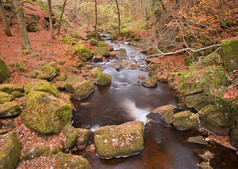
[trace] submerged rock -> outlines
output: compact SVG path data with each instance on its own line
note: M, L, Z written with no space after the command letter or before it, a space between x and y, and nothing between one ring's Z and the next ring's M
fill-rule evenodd
M70 123L72 118L72 106L59 99L48 93L43 92L39 91L32 91L27 95L26 104L26 111L25 111L21 114L21 118L25 125L30 128L44 134L52 134L59 133L64 127L66 125Z
M103 158L124 157L129 156L140 153L144 148L144 141L143 137L144 133L144 126L142 122L138 121L134 122L130 122L120 125L112 125L101 127L95 131L95 135L94 137L96 152L99 157Z
M69 169L67 168L74 169L91 169L91 166L87 159L86 159L81 156L76 156L69 154L65 154L61 152L59 153L58 153L54 156L56 161L54 168L57 169Z
M10 73L9 69L8 69L6 64L5 63L1 58L0 61L0 82L2 82L9 78L10 77Z
M153 76L148 79L142 82L142 85L146 87L151 88L155 87L157 85L158 77L157 76Z
M195 114L189 111L184 111L177 113L172 116L173 121L173 125L179 130L183 131L196 128L198 127L198 114Z
M15 102L5 102L4 104L0 104L0 118L4 118L16 116L20 114L21 112L20 106Z
M20 142L18 140L15 132L10 132L7 136L7 137L2 147L2 151L0 153L0 168L3 169L12 169L16 168L16 166L20 158L21 154L21 150L22 146Z

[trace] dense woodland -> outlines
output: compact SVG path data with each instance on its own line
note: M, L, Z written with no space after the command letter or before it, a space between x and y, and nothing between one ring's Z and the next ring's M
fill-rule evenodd
M170 88L177 92L178 102L177 106L163 105L149 112L159 114L162 122L181 131L195 130L201 132L202 139L190 142L208 145L206 141L210 140L209 147L215 142L231 150L234 155L238 148L238 0L232 0L0 0L0 148L0 168L48 168L52 167L59 168L96 167L89 159L74 154L92 153L96 152L97 157L106 159L117 157L126 157L144 151L144 131L148 131L149 121L146 125L139 121L133 121L119 125L100 127L94 133L88 128L75 128L71 124L76 108L72 99L79 100L81 105L90 105L83 100L94 95L93 91L103 88L106 93L113 81L113 77L103 71L97 63L105 63L116 60L115 64L110 66L119 72L123 70L142 70L138 63L126 62L128 56L125 49L114 50L112 45L103 41L109 41L118 44L129 44L142 54L147 64L144 71L149 72L148 78L139 75L137 85L148 88L155 88L162 83L168 84ZM216 163L211 161L214 157L213 151L205 151L206 158L199 164L201 168L216 168ZM224 167L235 166L234 159L229 164L223 163Z

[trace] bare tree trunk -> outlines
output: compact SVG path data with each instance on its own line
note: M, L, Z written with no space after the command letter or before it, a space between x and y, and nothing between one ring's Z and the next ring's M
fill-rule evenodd
M47 0L48 4L48 9L49 17L50 25L51 35L51 39L55 39L54 33L53 30L52 15L51 12L51 0Z
M29 40L27 31L24 17L24 11L23 6L21 0L14 0L14 2L17 14L18 21L21 37L21 41L22 47L27 49L31 49L30 41Z
M0 13L2 17L3 22L5 31L5 34L8 36L12 36L10 29L8 20L6 15L5 10L3 6L2 0L0 0Z
M60 30L62 21L63 15L65 8L67 0L65 0L63 6L60 18L58 30L57 35L61 34L60 33Z
M119 35L121 32L121 25L120 12L118 2L119 1L115 0L116 2L117 9L118 15L118 29L119 33L118 31Z
M97 41L98 41L98 37L97 26L97 0L95 0L95 32Z

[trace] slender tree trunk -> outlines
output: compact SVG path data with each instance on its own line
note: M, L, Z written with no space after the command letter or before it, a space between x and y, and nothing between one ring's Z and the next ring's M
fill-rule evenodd
M51 0L47 0L48 4L48 9L49 17L50 25L51 35L51 39L55 39L54 33L53 30L52 15L51 12Z
M18 21L21 37L21 41L22 47L27 49L31 49L30 41L29 40L27 31L24 17L24 11L23 6L21 0L14 0L14 2L16 10Z
M118 2L119 1L115 0L116 2L117 9L118 15L118 29L119 33L118 31L119 35L121 32L121 22L120 15L120 11L119 7Z
M5 10L3 6L2 0L0 0L0 13L2 17L3 22L5 31L5 33L7 36L11 36L11 33L8 20L6 15Z
M60 18L58 30L57 35L61 34L60 33L60 30L63 16L66 4L67 0L65 0L63 6Z
M97 0L95 0L95 29L96 39L98 42L98 37L97 24Z

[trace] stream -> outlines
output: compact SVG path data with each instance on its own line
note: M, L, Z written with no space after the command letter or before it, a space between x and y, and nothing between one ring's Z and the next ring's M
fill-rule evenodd
M148 78L148 71L145 70L146 64L144 60L146 56L142 54L134 47L128 43L119 44L106 40L105 42L113 46L114 50L124 49L127 57L118 59L112 58L106 62L94 63L94 66L99 66L104 72L112 76L112 82L110 86L106 87L101 87L97 86L93 94L83 100L73 100L76 110L73 117L73 126L79 128L87 128L93 131L101 126L121 124L127 122L137 120L143 121L146 126L145 133L145 138L144 151L138 155L125 158L111 159L110 160L100 159L95 155L95 152L87 151L80 152L79 154L88 159L93 169L171 169L190 169L197 168L197 164L202 162L199 158L192 150L196 148L207 149L215 153L215 158L210 162L211 166L218 169L229 168L236 168L238 165L238 161L234 151L228 150L217 145L209 145L209 147L187 142L187 139L192 136L196 136L200 133L194 130L181 132L177 130L172 126L166 125L160 121L159 115L149 113L154 109L160 106L171 104L176 108L178 101L177 92L170 89L169 84L158 82L156 88L146 88L138 84L143 81L137 77L142 76ZM114 66L118 64L118 61L139 65L138 69L131 69L125 68L118 70ZM153 119L146 125L147 118Z

